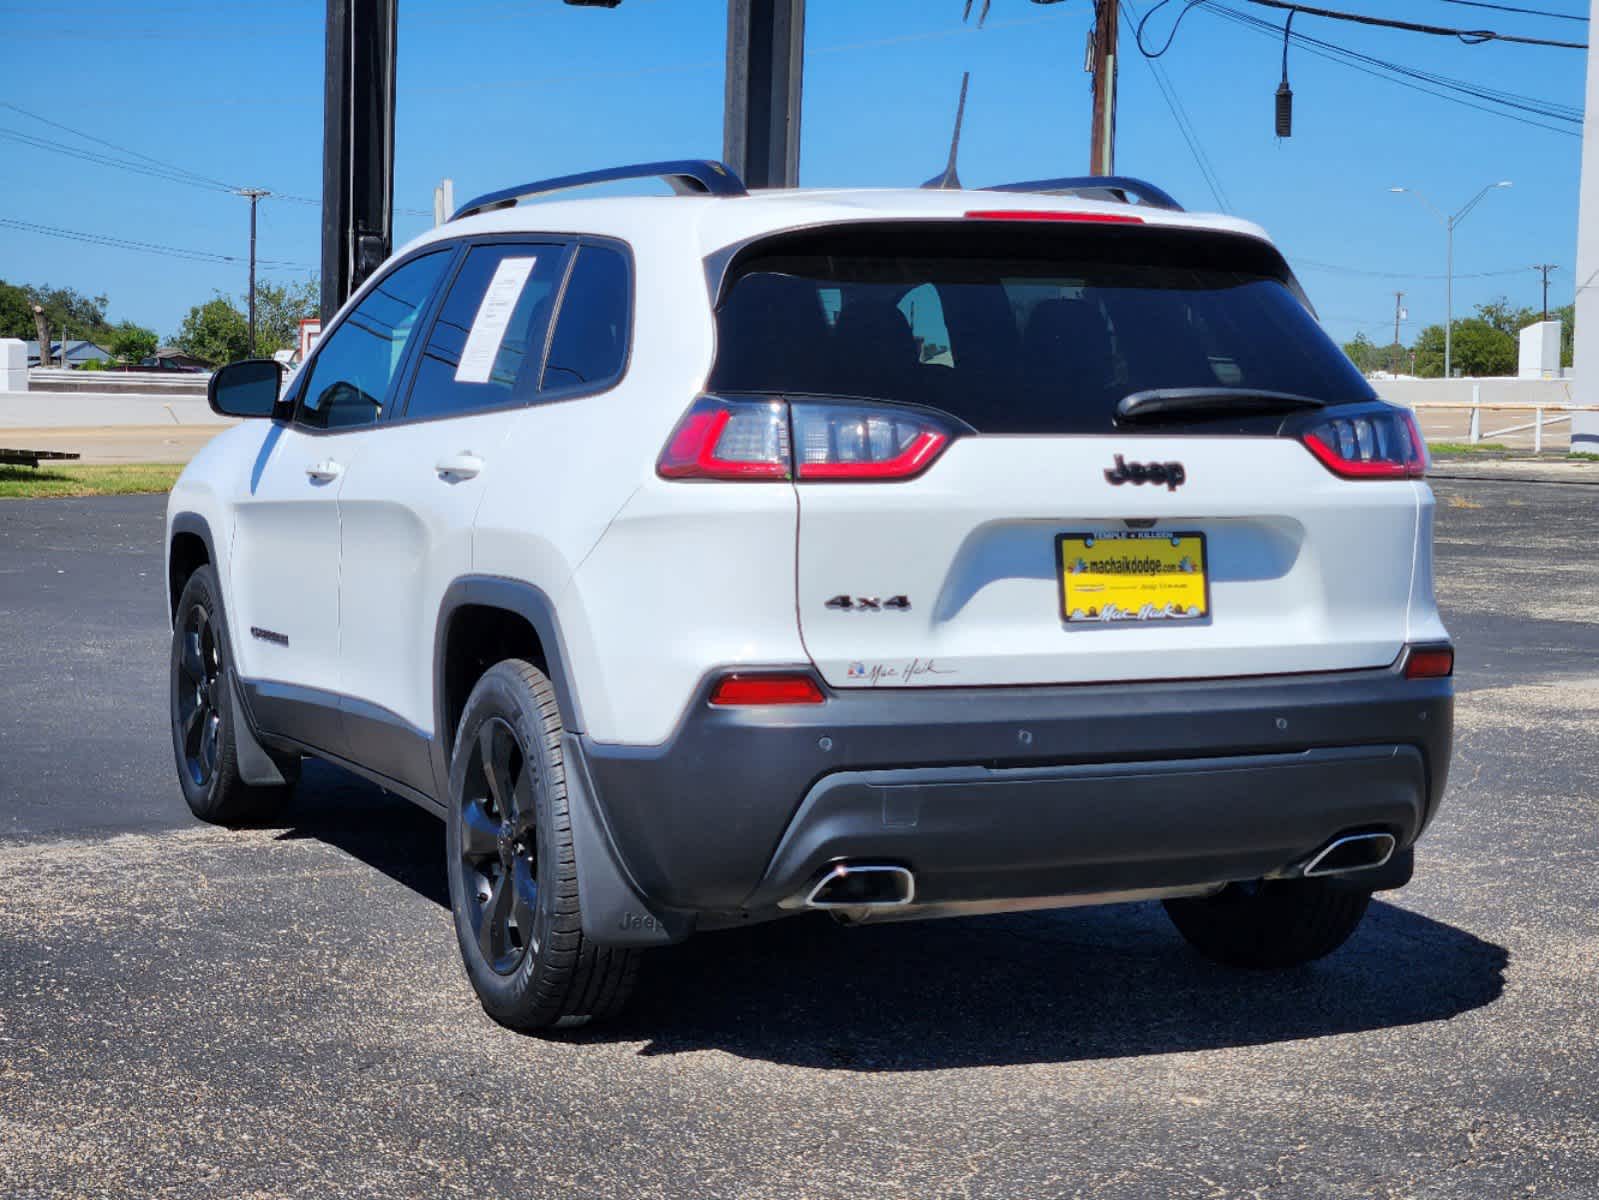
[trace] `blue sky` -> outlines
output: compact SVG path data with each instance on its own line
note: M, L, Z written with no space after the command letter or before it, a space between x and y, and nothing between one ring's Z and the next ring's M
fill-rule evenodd
M1161 63L1233 212L1263 224L1285 249L1334 336L1391 337L1395 289L1405 289L1414 330L1444 316L1444 231L1416 201L1386 189L1410 184L1451 210L1498 178L1516 186L1488 197L1458 233L1456 315L1503 293L1519 304L1538 302L1537 262L1558 262L1552 305L1572 297L1581 141L1399 86L1295 49L1289 59L1296 100L1294 138L1274 138L1271 101L1281 73L1281 43L1198 7L1186 19ZM400 241L431 224L432 186L451 175L458 200L510 183L625 161L720 154L725 22L723 0L626 0L618 10L568 8L555 0L401 0L396 189ZM223 184L261 186L301 199L263 201L259 250L269 279L305 277L319 261L320 138L324 0L163 0L58 4L0 0L0 100ZM986 28L961 24L962 0L809 0L801 175L804 185L914 185L942 168L961 70L973 72L960 172L967 185L1086 171L1089 92L1082 65L1091 4L994 0ZM0 218L225 255L245 253L248 204L221 191L146 176L18 143L12 133L119 158L122 154L0 107ZM200 262L94 246L0 226L0 278L108 294L110 314L172 333L191 304L246 288L243 263ZM1580 108L1586 57L1579 51L1460 42L1299 17L1294 29L1409 67ZM1117 168L1158 181L1192 209L1219 206L1128 28L1124 34ZM1438 0L1341 0L1329 6L1585 42L1586 24L1472 9ZM1526 0L1527 6L1582 15L1584 0ZM1151 19L1149 40L1163 41L1175 3ZM1228 0L1275 23L1282 14Z

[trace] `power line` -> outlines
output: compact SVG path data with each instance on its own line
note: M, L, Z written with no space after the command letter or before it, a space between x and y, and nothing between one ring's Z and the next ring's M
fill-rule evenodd
M1440 2L1470 7L1494 10L1523 15L1527 15L1587 23L1589 16L1555 12L1487 2L1487 0L1440 0Z
M1304 51L1398 85L1529 126L1580 138L1580 130L1550 125L1489 106L1493 104L1508 104L1546 118L1581 126L1580 110L1533 98L1482 87L1446 77L1419 71L1308 35L1293 33L1291 37ZM1283 38L1283 30L1271 22L1213 2L1208 11L1221 18L1251 29L1276 42ZM1474 103L1460 95L1471 95L1490 103Z
M1176 93L1175 86L1166 74L1162 65L1155 59L1146 56L1144 60L1173 118L1174 123L1187 144L1199 170L1219 208L1226 213L1232 210L1224 195L1218 175L1203 148L1198 133ZM1140 15L1132 0L1122 0L1121 7L1131 21Z
M231 189L231 185L186 169L160 159L59 123L9 101L0 101L0 108L4 108L54 128L163 168L169 171L191 177L196 180L214 187Z
M1493 41L1546 47L1587 50L1587 44L1509 34L1488 30L1467 30L1309 6L1288 0L1247 0L1255 5L1353 23L1437 36L1451 37L1471 45Z
M1290 258L1290 263L1295 269L1304 268L1315 271L1367 278L1397 280L1441 281L1450 277L1445 275L1381 271L1350 267L1339 264L1328 263L1306 258ZM1455 273L1452 277L1457 280L1466 279L1491 278L1522 274L1527 268L1517 267L1500 270L1472 273Z
M246 261L242 257L214 252L177 247L23 221L14 218L0 217L0 227L94 245L135 251L192 261L234 264ZM303 264L280 260L259 260L259 265L279 268L311 270L315 269Z

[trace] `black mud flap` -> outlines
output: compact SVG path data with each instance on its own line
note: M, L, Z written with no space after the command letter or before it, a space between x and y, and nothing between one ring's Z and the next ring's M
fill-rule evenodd
M227 674L229 682L230 714L235 745L236 762L240 777L246 785L267 787L290 785L298 781L300 773L300 756L296 754L273 753L261 745L245 705L242 700L236 674L229 668Z
M584 937L600 945L631 947L663 945L682 940L694 930L694 917L690 914L664 912L644 901L623 867L595 803L593 784L579 740L569 733L563 740L567 792Z

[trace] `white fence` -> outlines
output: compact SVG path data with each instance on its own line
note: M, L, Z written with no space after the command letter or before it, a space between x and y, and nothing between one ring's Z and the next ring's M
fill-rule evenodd
M1541 454L1545 448L1545 432L1563 426L1569 431L1573 414L1596 412L1594 406L1576 403L1572 380L1494 378L1445 380L1373 380L1373 386L1384 399L1413 409L1423 424L1423 432L1429 441L1448 440L1445 422L1437 419L1445 414L1465 414L1464 440L1470 445L1505 440L1519 442L1530 440L1532 453ZM1488 414L1487 423L1498 427L1485 429L1484 413Z

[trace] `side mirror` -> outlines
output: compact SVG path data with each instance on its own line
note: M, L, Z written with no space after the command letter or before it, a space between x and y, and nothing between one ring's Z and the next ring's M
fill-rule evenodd
M251 359L233 362L218 369L211 376L208 387L208 400L211 409L221 415L243 418L269 418L273 416L284 378L283 366L274 360Z

